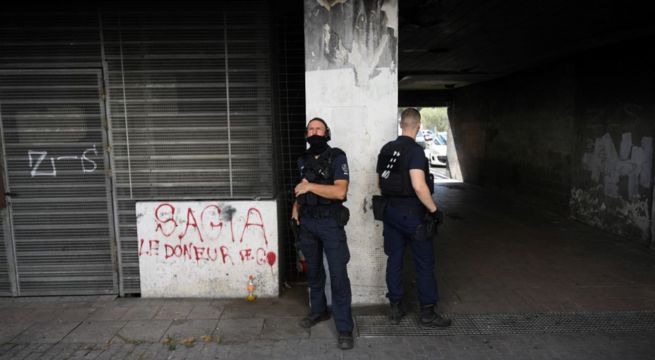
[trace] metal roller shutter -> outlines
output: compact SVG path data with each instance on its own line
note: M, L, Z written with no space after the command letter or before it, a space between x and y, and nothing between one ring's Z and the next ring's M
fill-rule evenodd
M0 135L0 296L12 295L12 287L9 270L9 260L7 250L7 246L11 246L11 244L7 243L5 233L9 229L4 229L7 223L5 218L7 215L5 194L4 181L5 183L4 173L4 160L2 156L3 141Z
M12 292L11 288L11 284L9 276L8 262L5 239L4 231L5 223L6 209L0 209L0 295L6 296L7 295L11 295Z
M275 188L272 129L272 101L270 71L270 36L268 5L262 1L221 2L221 8L174 7L170 8L103 10L102 21L108 88L114 185L119 233L121 293L140 293L137 251L135 204L137 200L182 199L240 199L273 198Z
M118 292L112 257L112 214L109 199L110 186L106 171L104 116L101 72L97 70L0 70L0 112L9 192L14 193L8 201L14 241L19 295L95 294Z

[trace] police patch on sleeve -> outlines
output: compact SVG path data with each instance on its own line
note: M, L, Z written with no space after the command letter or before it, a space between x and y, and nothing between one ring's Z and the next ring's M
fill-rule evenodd
M343 163L341 167L341 169L344 175L348 175L348 167L347 163Z

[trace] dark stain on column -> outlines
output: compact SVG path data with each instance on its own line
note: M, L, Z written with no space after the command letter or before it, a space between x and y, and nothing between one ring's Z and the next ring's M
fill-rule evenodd
M369 80L380 74L379 68L390 68L395 74L397 65L397 37L393 28L388 26L388 16L382 9L385 3L393 3L395 8L395 1L383 0L305 0L305 58L307 71L334 69L352 68L356 77L356 82L358 86L366 85Z

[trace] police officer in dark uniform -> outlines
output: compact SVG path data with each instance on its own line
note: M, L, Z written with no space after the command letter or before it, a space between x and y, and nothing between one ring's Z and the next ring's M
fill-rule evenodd
M386 279L388 290L387 296L391 305L390 320L391 324L398 324L406 312L401 302L404 292L402 271L405 248L410 246L415 266L420 310L419 323L424 326L448 327L452 321L444 318L436 312L439 297L434 270L434 258L431 228L439 217L438 208L432 197L433 185L430 180L428 161L424 154L423 148L414 141L420 128L420 114L416 109L408 108L402 112L400 126L403 134L396 139L388 143L382 148L378 157L377 170L379 177L379 185L386 204L383 217L384 250L387 257Z
M308 328L329 318L325 292L326 277L323 261L323 252L328 260L332 297L332 313L339 336L338 347L342 349L353 349L353 323L351 311L351 288L346 266L350 258L344 227L349 217L348 209L342 204L346 200L349 178L346 154L338 148L331 148L327 143L330 139L330 131L325 121L319 118L313 118L307 125L306 139L311 147L297 160L301 175L301 181L295 188L296 199L292 211L292 219L300 224L299 238L302 252L305 256L308 270L307 277L310 293L310 314L301 320L300 326Z

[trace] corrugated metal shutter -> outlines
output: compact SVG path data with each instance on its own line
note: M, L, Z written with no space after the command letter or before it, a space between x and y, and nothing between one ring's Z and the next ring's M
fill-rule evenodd
M105 10L102 14L104 49L107 65L115 193L119 227L121 293L140 293L137 251L135 204L136 200L179 199L225 199L270 198L274 197L275 179L273 171L272 106L268 7L264 1L242 1L221 4L221 8L174 7L164 8Z
M11 245L4 240L8 238L5 234L5 228L6 222L5 218L7 215L4 184L5 180L4 173L4 159L2 155L3 141L0 133L0 296L11 295L12 291L9 270L9 260L6 248Z
M0 70L0 112L7 168L8 190L15 194L9 203L15 245L19 295L117 293L117 280L113 269L111 213L109 199L109 183L105 168L105 132L103 128L104 108L101 97L102 79L100 70Z
M8 263L5 239L4 230L5 223L6 209L0 209L0 295L4 296L11 295L11 283L9 278L9 274Z
M101 68L101 52L97 10L87 8L83 10L83 6L76 5L74 9L66 11L66 7L53 4L57 11L44 10L41 6L34 6L21 12L12 12L11 7L0 12L0 68L36 68L40 67L57 68Z

